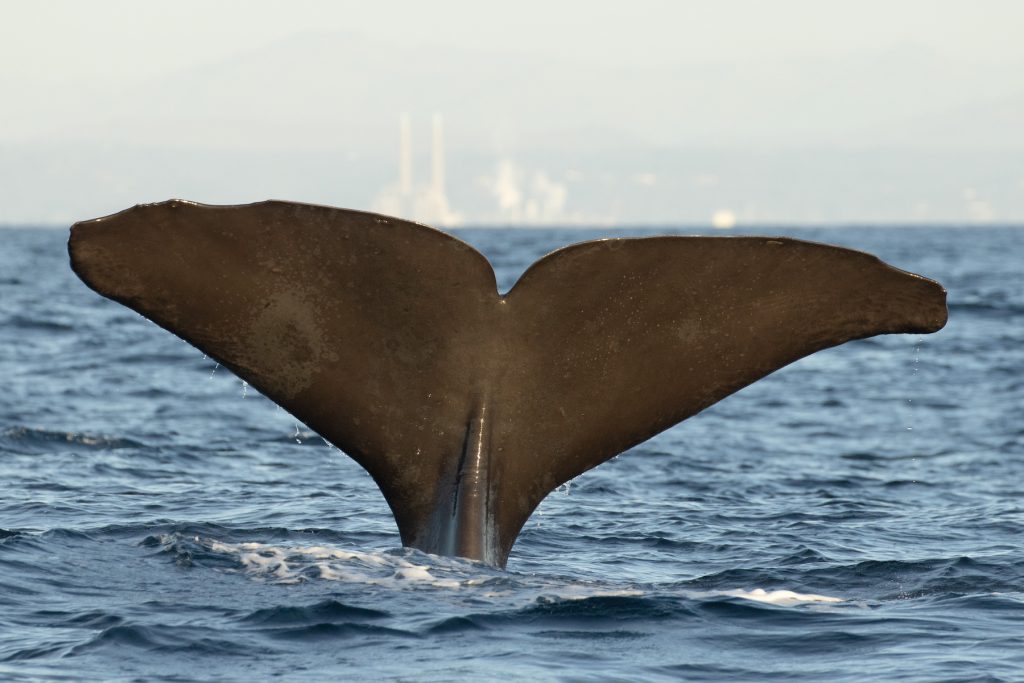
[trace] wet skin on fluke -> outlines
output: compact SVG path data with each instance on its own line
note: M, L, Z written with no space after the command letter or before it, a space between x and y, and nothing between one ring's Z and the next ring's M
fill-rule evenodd
M68 246L74 271L94 290L137 311L213 357L357 461L376 481L392 510L404 545L432 553L465 557L503 567L521 528L541 500L556 487L803 356L848 341L886 333L930 333L946 322L945 291L937 282L893 268L864 252L787 238L672 236L591 241L562 248L535 262L507 294L499 294L491 266L481 254L451 235L412 222L364 212L280 201L214 207L173 199L73 225Z

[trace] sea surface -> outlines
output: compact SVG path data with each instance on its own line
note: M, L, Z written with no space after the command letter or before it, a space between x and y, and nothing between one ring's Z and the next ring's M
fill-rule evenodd
M852 343L800 360L553 492L531 518L512 552L507 571L403 549L388 508L368 476L344 455L198 351L134 313L89 291L68 269L65 230L0 229L0 680L240 680L762 681L1022 681L1024 665L1024 228L874 228L761 230L848 246L941 281L949 290L950 324L934 336L893 335ZM672 233L676 230L462 230L458 234L493 260L503 290L535 259L554 248L593 237Z

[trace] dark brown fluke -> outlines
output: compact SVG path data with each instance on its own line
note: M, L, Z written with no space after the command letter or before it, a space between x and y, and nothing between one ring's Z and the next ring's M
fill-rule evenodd
M461 556L503 567L520 529L540 501L557 486L679 422L762 377L817 350L881 333L934 333L946 322L945 290L936 282L890 267L873 256L843 248L783 238L725 237L658 237L587 242L560 249L532 265L508 294L500 296L488 260L463 242L426 226L369 213L277 201L240 206L207 206L178 200L135 207L111 216L74 225L69 245L73 270L94 290L139 312L213 357L351 456L373 476L392 509L404 544L432 553Z

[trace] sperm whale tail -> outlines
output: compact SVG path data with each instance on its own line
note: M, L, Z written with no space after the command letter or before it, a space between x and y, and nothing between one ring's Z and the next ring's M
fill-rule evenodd
M462 556L503 567L519 531L536 506L555 487L696 413L767 374L817 350L877 334L938 331L946 321L945 290L936 282L892 268L868 253L785 238L723 237L657 237L586 242L557 250L533 264L507 294L499 295L491 266L482 255L454 237L419 224L368 213L278 201L239 206L209 206L173 199L73 225L69 246L72 268L94 290L131 308L201 349L348 454L370 473L390 505L404 544L432 553Z

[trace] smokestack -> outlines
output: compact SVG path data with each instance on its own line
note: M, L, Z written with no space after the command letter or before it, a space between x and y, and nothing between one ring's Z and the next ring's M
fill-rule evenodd
M444 179L445 167L443 145L443 128L442 119L440 114L434 114L433 118L432 155L432 188L437 196L443 196L444 192L445 178Z
M402 114L400 118L399 181L400 196L407 197L412 193L412 160L411 137L411 124L409 114Z

